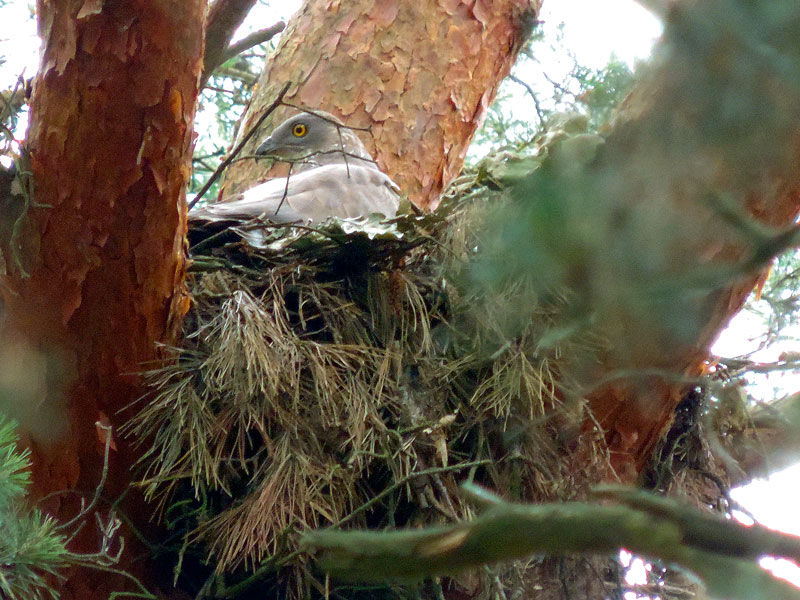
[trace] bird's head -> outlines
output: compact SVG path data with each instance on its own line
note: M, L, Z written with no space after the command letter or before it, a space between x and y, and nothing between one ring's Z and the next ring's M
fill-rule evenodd
M342 122L332 115L317 110L317 114L301 113L291 117L280 124L264 142L256 150L256 155L273 155L289 159L307 157L315 153L341 150L343 142L347 150L347 139L352 133L344 127Z

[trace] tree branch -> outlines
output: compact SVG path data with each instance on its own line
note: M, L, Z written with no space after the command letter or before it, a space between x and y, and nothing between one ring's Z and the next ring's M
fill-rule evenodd
M540 127L544 125L544 114L540 103L535 91L533 89L528 83L512 74L508 76L510 80L522 86L532 98Z
M758 477L763 477L794 464L800 460L800 393L795 393L774 402L763 405L750 412L748 421L742 424L742 429L734 431L730 430L725 434L732 442L725 444L725 449L736 461L740 469L731 473L732 485L743 485Z
M201 80L201 88L204 86L213 70L223 62L223 57L233 35L254 5L257 0L216 0L210 7L206 20L206 32L204 62Z
M759 526L748 528L640 490L611 486L596 489L596 496L621 503L616 505L598 505L579 502L535 505L512 504L493 500L483 515L472 521L444 527L384 532L367 532L323 530L307 533L301 542L304 549L315 554L320 565L334 577L349 580L415 579L450 573L492 562L539 554L613 554L623 547L635 553L677 564L701 576L711 595L744 600L754 597L799 600L800 591L764 572L754 559L765 554L775 554L800 559L800 538L779 534ZM467 493L475 488L465 485Z
M257 75L242 69L238 69L230 66L220 69L222 64L252 47L267 41L285 29L285 24L282 20L270 27L254 32L223 50L221 54L212 59L207 57L204 63L204 68L201 80L202 86L206 87L207 81L214 72L239 80L251 86L257 81Z
M261 44L268 41L285 29L286 25L282 20L269 27L259 30L248 35L237 42L230 45L224 52L222 58L221 63L226 61L257 45Z

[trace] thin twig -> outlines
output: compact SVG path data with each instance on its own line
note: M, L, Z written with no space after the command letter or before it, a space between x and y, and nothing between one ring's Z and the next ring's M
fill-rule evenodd
M100 481L96 487L94 494L90 502L74 517L62 525L61 528L65 529L69 528L79 520L83 518L95 508L100 498L107 479L109 468L109 461L113 427L96 422L96 426L105 433L105 440L103 464Z
M421 477L430 476L447 472L450 472L483 465L490 464L491 460L485 459L443 467L432 468L409 474L388 487L379 494L357 508L334 525L336 527L340 527L358 514L364 511L377 503L397 489L405 485L412 480Z
M227 158L223 160L192 201L187 205L190 211L217 180L223 171L233 160L240 152L246 143L255 135L263 121L275 111L283 102L283 98L292 84L289 80L284 85L273 102L269 105L265 111L256 121L252 128L245 134L240 142L236 145Z
M346 157L350 157L377 165L377 162L373 159L364 157L355 153L345 151L343 148L339 149L338 148L333 150L315 151L308 154L291 158L291 159L277 155L262 154L258 155L247 155L236 158L233 162L237 162L243 160L256 158L271 159L277 162L282 162L290 164L302 163L315 156L320 155L339 153L344 155L346 162Z
M292 161L289 165L289 169L286 178L286 182L283 194L277 208L273 214L276 215L282 206L288 195L288 190L289 182L294 164Z
M544 124L544 115L538 98L532 87L525 81L513 75L509 75L508 78L512 81L525 88L525 89L532 98L540 125L540 126Z

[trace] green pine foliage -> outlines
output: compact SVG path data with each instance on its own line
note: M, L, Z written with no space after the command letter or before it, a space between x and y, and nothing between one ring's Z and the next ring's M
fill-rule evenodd
M796 337L792 333L792 328L800 324L800 269L800 253L795 248L777 258L760 295L756 294L750 300L746 308L760 316L765 324L765 333L762 342L765 347L781 342L796 342ZM798 357L791 357L794 361Z
M58 532L56 522L38 510L29 508L24 499L26 489L30 482L30 459L28 450L19 450L16 445L18 440L12 422L0 416L0 531L0 597L12 600L35 600L58 597L58 593L51 587L50 582L58 576L58 572L66 563L67 553L64 536Z
M627 63L613 56L603 69L593 69L576 65L573 71L576 80L579 86L578 100L585 110L589 118L589 126L591 130L598 130L610 121L617 106L627 94L631 88L634 80L634 75Z

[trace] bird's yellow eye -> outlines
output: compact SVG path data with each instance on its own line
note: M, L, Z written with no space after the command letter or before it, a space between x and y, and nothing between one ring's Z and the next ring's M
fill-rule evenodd
M292 127L292 132L295 137L302 137L306 135L308 131L307 126L302 123L297 123Z

